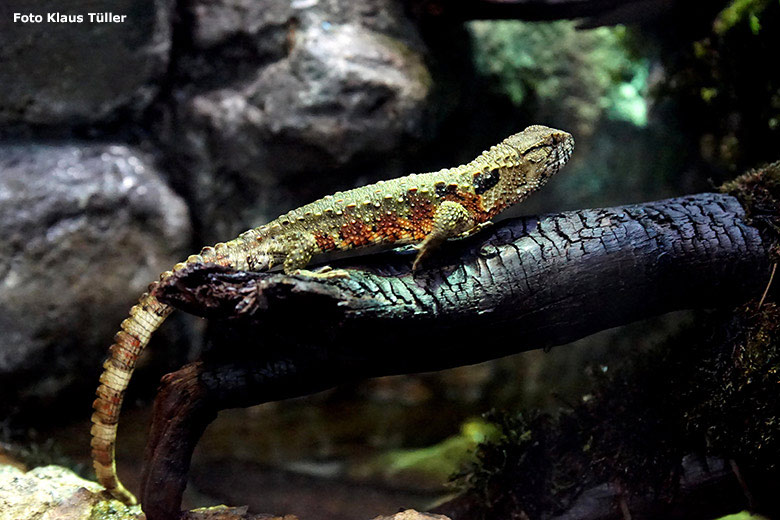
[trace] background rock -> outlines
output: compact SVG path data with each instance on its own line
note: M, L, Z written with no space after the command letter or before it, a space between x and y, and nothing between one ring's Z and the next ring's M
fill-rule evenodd
M128 146L77 143L65 145L6 145L0 148L0 274L0 337L4 338L0 356L0 394L4 396L2 410L19 405L24 396L50 397L72 384L84 384L84 372L95 374L121 319L135 299L157 275L177 261L190 238L188 211L182 200L163 183L149 157Z
M365 170L384 177L406 173L397 162L387 161L387 155L401 150L405 141L422 136L432 81L423 59L424 48L410 22L404 17L397 2L380 0L354 5L348 2L272 1L259 6L244 0L201 1L191 3L188 14L193 19L190 49L185 53L176 69L180 75L163 137L177 173L174 177L197 211L192 212L206 243L229 238L244 229L269 220L294 207L335 190L365 181Z
M64 3L57 0L9 0L0 9L0 85L0 124L64 125L69 126L104 121L121 108L136 112L147 106L159 88L155 81L166 69L170 47L170 0L74 0ZM88 12L128 15L123 23L89 23ZM47 22L48 13L83 15L84 23L67 23ZM13 12L43 15L43 23L13 23Z
M88 520L94 518L111 518L117 520L138 520L143 517L139 506L126 506L115 500L108 501L101 495L102 487L95 483L81 478L68 469L57 466L44 466L25 472L11 466L0 466L0 520L18 520L24 518L34 518L42 520Z
M127 506L107 496L100 485L81 478L67 468L53 465L38 467L26 472L17 468L0 464L0 520L19 520L25 518L44 520L93 520L97 518L109 518L113 520L140 520L146 518L139 505ZM248 513L246 507L233 508L225 506L215 506L207 508L184 512L180 516L181 520L299 520L291 515L280 516L256 515ZM440 515L424 515L414 512L416 516L397 516L398 520L427 520L448 519Z

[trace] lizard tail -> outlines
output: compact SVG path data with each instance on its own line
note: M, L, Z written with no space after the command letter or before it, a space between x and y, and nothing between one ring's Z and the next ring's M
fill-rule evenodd
M137 303L130 311L130 316L122 322L120 331L116 334L107 359L104 364L96 399L93 404L94 412L92 416L91 440L93 464L99 483L105 487L108 492L123 503L131 505L136 503L136 499L119 481L116 470L115 447L119 414L125 391L137 361L150 339L151 335L163 322L173 309L159 301L152 294L159 282L154 282L149 287L149 292L142 295Z
M92 416L91 441L93 465L99 483L104 486L109 493L122 502L129 505L137 503L135 496L123 486L118 477L116 469L115 450L119 415L125 391L140 356L150 340L152 334L164 321L173 310L172 307L159 301L154 295L155 289L175 272L190 264L217 261L224 264L230 263L224 258L217 259L213 248L204 248L200 255L191 255L185 263L177 263L172 270L160 274L160 280L149 285L148 292L143 294L131 309L128 317L121 323L121 329L115 336L107 358L103 365L104 370L100 377L100 384L96 392L97 398L93 403L94 412Z
M129 317L122 322L120 331L116 334L107 359L104 364L96 399L93 404L91 439L93 464L99 483L118 500L129 505L137 503L136 498L119 481L116 469L115 450L119 414L125 391L140 355L149 342L152 334L174 309L159 301L154 295L155 290L162 282L187 265L211 262L240 269L250 268L247 258L248 252L255 248L265 228L258 228L244 233L237 239L202 249L200 255L192 255L183 263L176 264L172 270L160 274L160 281L150 284L148 292L143 294L136 305L131 308Z

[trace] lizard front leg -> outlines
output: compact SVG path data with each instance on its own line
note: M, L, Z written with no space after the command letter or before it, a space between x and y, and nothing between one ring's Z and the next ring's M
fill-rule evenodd
M412 269L417 270L422 260L449 238L453 238L471 230L473 226L473 220L467 209L459 203L452 201L444 201L439 206L434 216L432 230L418 246L418 253L413 264Z

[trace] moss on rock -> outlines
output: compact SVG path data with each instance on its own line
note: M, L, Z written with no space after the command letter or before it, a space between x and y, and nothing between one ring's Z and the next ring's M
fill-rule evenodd
M647 61L637 58L631 50L631 39L625 27L601 28L584 31L577 29L574 22L530 23L513 20L503 21L475 21L468 24L473 44L474 62L479 73L489 78L494 91L508 97L515 106L537 103L536 116L541 120L556 121L562 112L574 121L576 128L571 128L579 135L592 135L598 121L605 115L611 118L629 121L642 127L647 119L645 95L649 65Z
M780 69L772 60L780 46L780 2L769 0L734 0L713 19L709 34L695 42L667 49L664 58L667 75L658 93L675 101L688 135L698 137L699 153L706 162L729 175L760 163L779 159L777 144L780 140Z
M780 161L778 161L752 170L721 186L719 191L735 196L745 209L748 223L760 229L765 238L772 244L771 253L776 261L778 257L777 245L780 240Z
M561 409L558 414L528 413L493 413L490 417L500 432L498 440L480 445L477 460L457 478L471 504L480 504L481 511L472 511L474 518L535 518L542 514L566 509L583 490L607 482L625 491L627 496L656 496L659 501L672 500L679 489L683 457L690 454L713 456L729 460L751 478L744 485L758 488L757 504L777 513L776 495L763 483L780 481L780 407L778 403L780 384L780 310L773 285L769 291L734 309L717 310L705 315L651 352L637 354L619 366L592 369L593 389L579 402ZM738 196L745 207L749 222L763 230L775 256L780 235L780 162L750 172L723 186L722 191Z

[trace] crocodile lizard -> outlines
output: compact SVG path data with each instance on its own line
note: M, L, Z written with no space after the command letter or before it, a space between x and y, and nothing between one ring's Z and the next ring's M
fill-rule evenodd
M343 273L313 273L302 270L316 254L333 251L345 251L372 245L392 245L417 244L418 252L412 268L417 271L422 260L447 239L471 235L480 229L505 208L520 201L540 187L567 162L573 150L574 141L569 133L535 124L509 137L464 165L429 173L409 175L333 194L294 210L263 226L246 231L233 240L207 247L160 275L160 281L152 283L123 322L109 351L93 406L91 440L93 463L98 480L114 497L131 505L137 500L120 482L116 473L115 446L119 412L125 391L137 360L154 332L172 311L170 306L159 301L154 294L158 285L189 263L214 263L240 270L266 270L281 265L285 273L321 276L343 276Z

